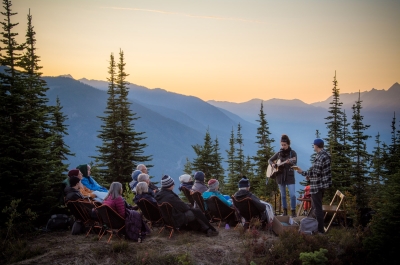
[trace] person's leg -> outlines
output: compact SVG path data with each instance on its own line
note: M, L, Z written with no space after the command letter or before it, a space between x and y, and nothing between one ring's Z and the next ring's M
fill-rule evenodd
M312 203L315 213L316 218L318 222L318 230L320 233L324 233L324 217L322 209L322 200L324 192L323 188L322 190L321 188L317 193L313 194L311 194Z
M284 211L284 215L287 215L287 209L286 192L286 185L284 185L278 184L281 196L282 208L283 206Z
M295 184L291 184L287 185L288 187L290 200L291 206L291 210L296 210L296 199L295 188Z
M195 220L200 224L203 231L203 232L207 233L207 236L213 236L218 235L218 231L211 225L209 221L203 213L198 209L191 209L188 211L191 211L194 215L195 216Z
M107 192L93 191L92 193L96 195L96 198L100 199L102 203L103 199L104 200L108 193Z

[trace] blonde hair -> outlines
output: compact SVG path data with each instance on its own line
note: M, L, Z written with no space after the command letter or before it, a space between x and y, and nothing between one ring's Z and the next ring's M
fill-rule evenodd
M114 200L115 199L121 196L122 190L122 184L119 182L112 182L110 186L109 192L105 198L106 199L110 197L110 198Z
M143 193L147 193L148 191L148 186L146 182L139 182L136 187L136 192L138 195Z

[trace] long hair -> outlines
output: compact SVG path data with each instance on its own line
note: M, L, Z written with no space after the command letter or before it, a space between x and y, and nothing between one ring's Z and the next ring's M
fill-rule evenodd
M139 182L136 187L136 192L138 195L143 193L147 193L148 191L148 186L146 182Z
M120 196L121 196L122 184L119 182L112 182L110 186L109 192L105 198L106 199L110 197L110 198L114 200Z

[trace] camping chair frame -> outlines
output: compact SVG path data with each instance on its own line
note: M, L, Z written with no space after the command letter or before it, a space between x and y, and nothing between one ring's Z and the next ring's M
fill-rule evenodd
M346 221L346 212L344 208L344 203L345 195L338 190L337 190L332 200L329 205L324 205L323 204L322 209L325 214L324 217L324 221L328 214L333 214L328 224L328 226L324 227L326 233L329 229L332 223L335 218L337 219L338 223L340 223L340 218L343 218L344 222L344 226L347 226Z
M191 205L194 206L195 201L194 200L192 196L191 195L191 191L187 188L184 186L183 187L182 185L181 190L185 196L188 200Z
M204 199L199 191L193 191L193 189L190 193L190 194L195 202L198 208L204 213L208 220L212 221L212 217L209 211L205 209L205 204Z
M154 226L161 225L162 227L159 232L160 234L164 227L163 218L159 208L158 205L154 205L152 202L145 198L141 198L137 203L137 205L141 211L143 215L148 222L149 225L152 230Z
M245 199L237 200L232 194L231 198L234 205L238 210L241 217L245 219L245 223L243 225L245 229L250 227L250 223L252 219L256 219L260 220L261 213L260 212L256 207L252 199L248 197L244 198Z
M171 238L175 230L179 232L179 228L176 228L174 222L172 214L173 207L170 203L166 202L162 202L161 204L158 204L162 217L164 221L164 227L165 227L170 230L169 238Z
M120 216L117 212L107 205L102 205L96 208L97 214L98 217L101 222L103 229L100 236L99 235L99 240L102 240L101 239L106 232L111 234L110 235L107 242L108 244L114 234L115 234L121 239L120 233L125 233L124 228L125 230L125 218Z
M224 221L226 222L229 217L233 215L235 215L235 209L230 207L227 205L221 200L216 196L211 196L205 201L207 205L210 214L211 214L212 218L218 221L219 221L218 228L220 228L221 222Z
M89 234L93 229L93 228L97 228L101 231L102 226L100 224L98 219L94 219L91 214L93 209L97 208L96 207L96 204L93 203L93 201L85 200L80 200L79 199L78 204L82 210L82 213L85 219L84 224L89 226L90 227L86 235L86 238Z

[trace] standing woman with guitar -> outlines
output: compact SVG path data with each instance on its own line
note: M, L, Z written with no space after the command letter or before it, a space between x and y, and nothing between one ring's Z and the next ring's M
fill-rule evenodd
M281 200L284 212L282 213L285 217L287 214L286 187L287 185L289 192L290 202L292 217L296 217L296 206L295 183L295 175L292 166L295 166L297 162L297 155L295 151L291 149L290 144L290 140L287 135L283 134L280 141L281 149L268 160L268 162L273 168L272 177L273 179L275 175L275 179L277 182L280 190L281 196Z

